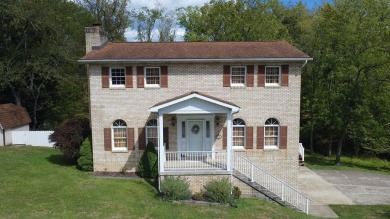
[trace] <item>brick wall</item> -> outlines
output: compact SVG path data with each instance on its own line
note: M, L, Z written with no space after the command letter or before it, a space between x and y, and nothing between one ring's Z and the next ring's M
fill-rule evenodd
M198 91L233 103L241 107L241 111L232 117L244 119L247 126L254 127L253 148L240 152L262 167L268 170L284 180L294 183L296 179L299 136L300 83L300 71L301 63L271 63L274 65L289 64L289 87L257 87L257 76L258 66L266 63L239 63L239 65L255 65L254 87L240 88L223 87L223 65L237 65L237 63L182 63L178 64L162 63L155 65L147 65L143 63L138 66L155 66L168 65L168 88L155 89L151 88L128 88L118 89L102 88L101 73L101 66L93 64L88 65L90 86L92 134L93 140L94 171L119 171L125 164L130 171L134 171L142 152L138 150L138 128L144 127L145 123L156 116L147 110L158 102L192 91ZM134 151L122 152L116 152L104 151L103 138L103 128L111 128L112 122L117 119L125 120L129 128L134 128L136 146ZM277 118L282 126L288 126L287 150L268 150L256 149L256 126L263 126L267 118ZM222 127L225 121L225 115L221 114L220 125L215 127L215 150L222 150ZM165 116L163 125L169 127L170 135L170 150L176 150L176 129L178 124L174 127L170 125L169 118ZM133 84L136 85L136 64L117 65L105 64L103 65L112 67L133 66Z

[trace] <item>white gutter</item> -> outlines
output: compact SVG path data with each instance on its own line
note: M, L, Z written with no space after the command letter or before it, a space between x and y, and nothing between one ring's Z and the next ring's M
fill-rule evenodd
M241 62L262 61L270 61L274 62L279 61L283 62L287 61L291 61L295 62L300 61L305 61L305 63L308 63L306 62L314 59L312 58L242 58L222 59L218 59L212 58L214 59L104 59L82 60L78 60L78 62L85 63L98 63L102 62L107 63L114 63L121 62L134 63L149 62L147 63L154 62Z
M308 60L305 60L305 61L301 68L302 68L307 64ZM313 58L310 59L313 60Z

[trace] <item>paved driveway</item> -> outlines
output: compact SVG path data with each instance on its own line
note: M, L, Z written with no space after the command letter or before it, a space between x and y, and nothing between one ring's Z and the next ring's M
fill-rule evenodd
M390 175L386 175L367 172L348 171L326 170L315 170L314 172L316 173L328 182L345 195L351 199L354 204L370 205L379 204L385 204L390 205Z

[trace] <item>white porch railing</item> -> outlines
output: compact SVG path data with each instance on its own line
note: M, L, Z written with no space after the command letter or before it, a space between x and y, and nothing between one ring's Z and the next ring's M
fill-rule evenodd
M227 170L227 153L224 151L192 151L188 152L165 152L166 156L162 156L164 163L163 167L163 171L189 171L212 170Z
M304 161L305 153L304 148L302 143L299 143L299 154L301 155L302 159L302 161Z
M252 164L252 162L236 153L233 153L233 166L234 170L238 171L243 174L250 178L252 182L256 182L261 186L278 196L284 201L294 206L299 209L308 214L309 206L309 199L304 195L299 192L284 182L278 179L256 165Z

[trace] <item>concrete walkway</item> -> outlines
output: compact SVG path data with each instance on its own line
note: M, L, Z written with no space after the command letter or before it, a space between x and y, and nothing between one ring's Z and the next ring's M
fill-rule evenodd
M310 198L309 214L315 216L319 217L332 218L338 218L338 215L327 205L332 204L339 204L350 205L354 204L352 200L337 189L330 183L325 180L320 176L313 171L304 166L299 168L299 173L298 178L299 190Z

